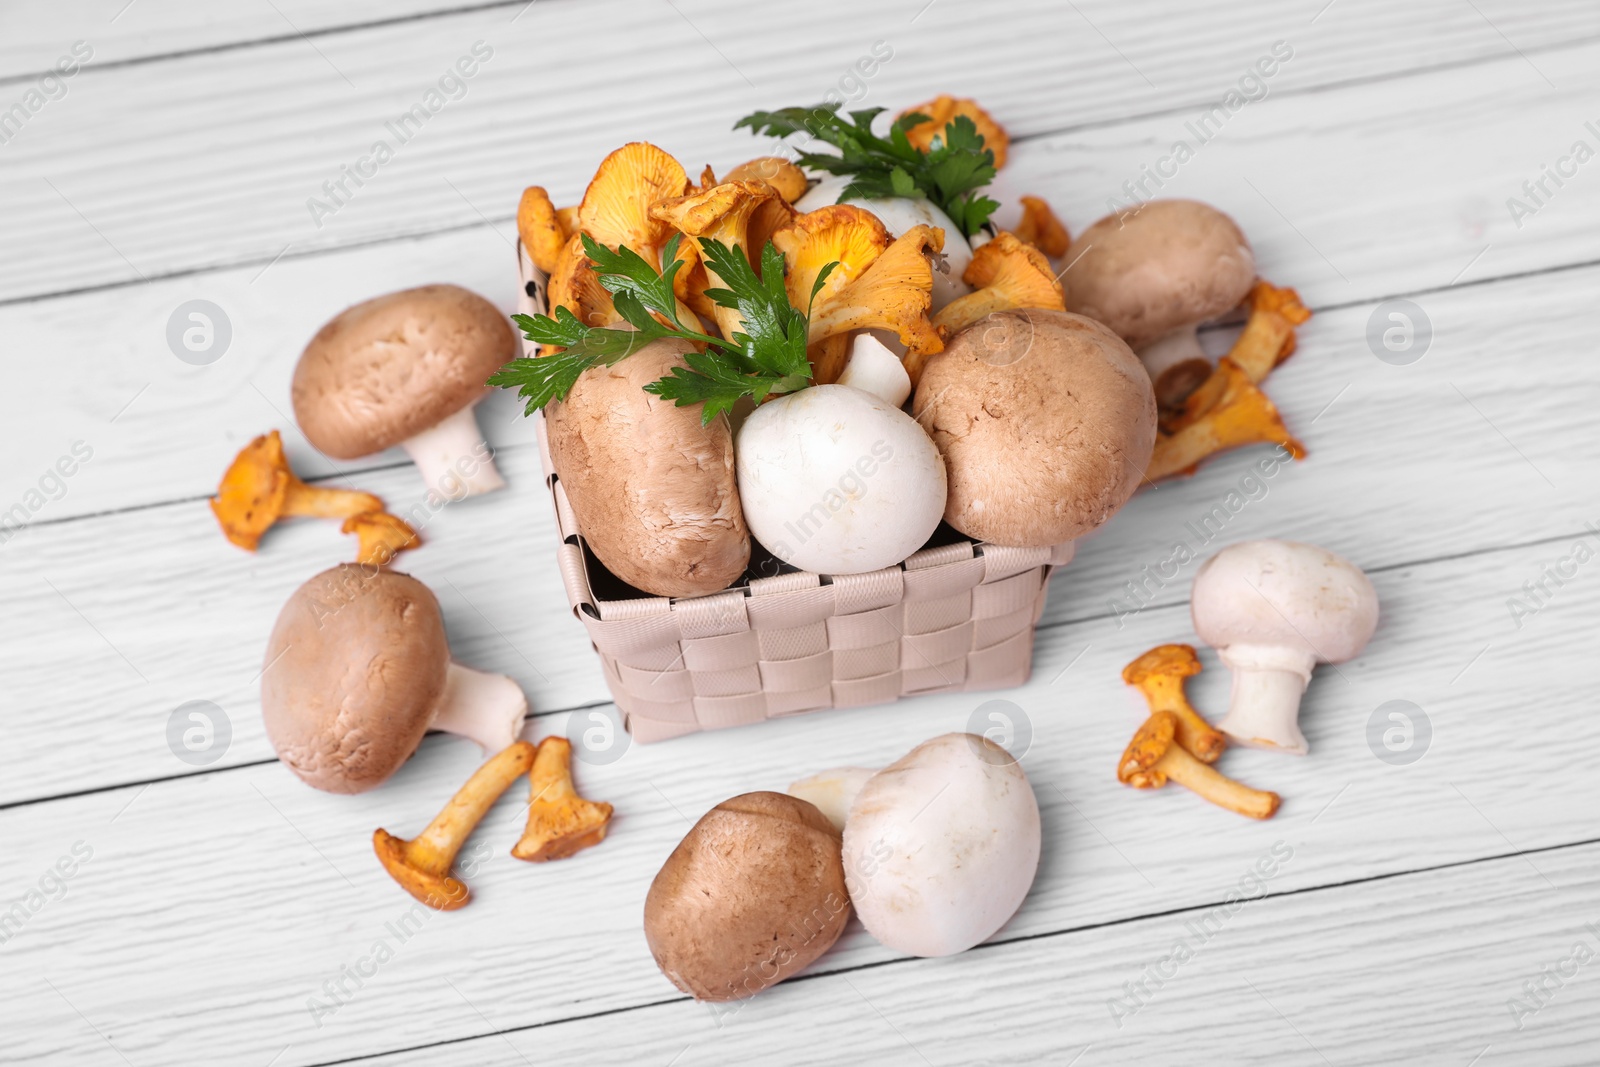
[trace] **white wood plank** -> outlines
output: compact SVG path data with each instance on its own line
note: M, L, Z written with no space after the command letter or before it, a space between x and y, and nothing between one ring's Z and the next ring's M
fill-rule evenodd
M211 491L227 456L250 435L275 423L289 429L288 377L306 339L338 309L381 292L431 281L458 281L511 308L510 223L371 247L0 308L0 330L11 352L41 355L10 361L15 384L0 395L10 460L0 471L0 507L10 508L77 439L97 454L35 518L48 520L196 496ZM1600 183L1575 180L1516 232L1501 202L1552 148L1581 133L1583 115L1515 60L1397 82L1267 101L1236 116L1227 136L1207 145L1166 192L1213 200L1236 214L1258 247L1262 271L1322 307L1444 287L1466 268L1461 282L1592 259L1586 236L1600 223ZM1414 367L1396 368L1377 363L1364 343L1367 309L1344 312L1337 330L1322 316L1307 326L1305 354L1276 374L1271 387L1320 456L1324 435L1355 406L1388 397L1444 403L1451 415L1477 419L1444 378L1458 341L1475 344L1487 329L1511 344L1550 314L1572 318L1553 344L1577 340L1594 288L1553 281L1510 290L1515 309L1466 293L1421 301L1439 319L1436 352ZM1076 227L1104 209L1104 195L1182 127L1182 114L1018 146L1013 167L1018 185L1050 194ZM207 367L177 359L166 342L169 319L194 298L221 306L233 331L228 351ZM532 443L503 397L485 421L497 447ZM1416 129L1468 129L1473 140L1417 138ZM1599 45L1545 56L1545 62L1600 58ZM311 474L331 474L333 467L301 448L295 456ZM1429 391L1395 393L1394 385L1426 381ZM1560 72L1565 86L1600 74ZM1316 249L1340 265L1350 283L1335 275ZM1345 377L1327 377L1333 363L1351 368ZM1505 449L1485 460L1521 462ZM373 464L360 460L339 468L358 472ZM1525 301L1536 301L1537 316L1520 313ZM1318 413L1353 382L1323 419ZM1412 407L1397 420L1415 422Z
M901 107L955 87L980 99L1020 135L1215 103L1281 38L1297 50L1227 139L1238 142L1257 116L1284 116L1306 134L1292 91L1497 56L1504 58L1431 84L1465 99L1448 124L1475 134L1460 143L1484 147L1512 188L1578 134L1596 78L1592 51L1558 46L1600 35L1600 12L1579 0L1553 5L1481 5L1492 17L1447 0L1411 5L1346 2L1322 13L1322 0L1170 9L1066 5L1040 0L1007 5L909 2L869 8L842 0L747 15L735 1L635 7L603 2L536 5L513 24L501 8L322 37L314 49L300 40L81 75L67 96L47 104L6 147L7 261L0 265L0 300L243 262L263 264L281 254L507 218L523 185L545 183L559 201L575 199L600 157L626 138L649 137L694 165L707 160L730 166L763 146L730 124L747 110L822 97L881 39L895 55L864 84L862 104ZM495 51L463 91L403 145L383 125L409 108L479 39ZM396 154L332 216L314 220L307 201L384 137ZM1348 198L1290 187L1291 166L1282 185L1256 171L1257 185L1304 228ZM1497 113L1524 117L1525 93L1536 88L1569 117L1552 129L1533 124L1509 141L1476 136ZM1405 113L1410 87L1360 89L1335 115ZM564 42L604 40L611 76L574 80ZM1387 158L1364 185L1384 189L1417 159ZM1491 225L1506 182L1497 180L1476 224ZM1318 153L1310 138L1293 151Z
M1257 536L1290 536L1323 543L1373 569L1577 533L1600 518L1600 488L1590 476L1600 445L1586 428L1600 401L1600 372L1586 353L1600 268L1440 292L1423 299L1439 331L1434 351L1409 368L1383 365L1365 347L1366 306L1331 311L1310 321L1300 352L1269 379L1269 388L1311 449L1311 458L1260 480L1255 500L1228 498L1266 452L1258 448L1218 460L1195 479L1143 491L1055 580L1044 623L1099 617L1094 632L1124 636L1110 616L1127 616L1142 604L1183 604L1196 566L1220 543ZM304 578L350 555L350 540L329 524L301 522L273 531L253 558L225 542L199 494L187 502L29 528L0 549L0 601L13 606L0 629L0 664L14 721L10 742L0 753L0 802L183 773L164 745L165 717L184 700L211 699L227 709L236 727L229 763L271 758L258 726L256 682L264 640L284 599ZM439 592L462 661L508 673L524 684L536 708L563 708L609 699L583 629L569 614L553 559L552 515L531 446L502 448L511 490L440 511L422 527L427 544L403 563ZM181 422L195 396L143 397L120 420L175 439L173 462L200 489L249 435L279 422L265 396L285 394L290 357L268 347L258 393L247 367L224 389L205 383L192 388L232 396L233 418L203 438ZM55 507L159 475L95 437L96 452ZM415 470L407 464L348 479L381 494L403 514L422 502ZM59 747L58 709L68 707L94 738L90 764ZM528 431L511 406L499 401L483 422L506 440ZM1209 545L1195 532L1215 507L1240 506ZM1165 569L1169 581L1151 581L1180 541L1196 554L1193 562ZM1531 567L1495 582L1507 598L1538 571ZM298 452L304 470L322 470L313 454ZM1124 587L1146 583L1137 601Z
M518 831L517 803L505 801L479 839L494 852L472 881L480 897L461 913L438 917L333 1018L315 1027L305 999L363 954L409 904L372 860L368 838L374 826L414 833L477 761L467 743L435 738L389 786L354 799L315 793L274 763L15 808L0 813L10 860L3 895L16 897L79 838L95 850L79 879L6 944L0 996L33 1025L8 1050L20 1063L47 1062L80 1040L46 976L134 1062L209 1062L218 1047L260 1063L292 1044L280 1064L313 1063L647 1004L672 996L648 955L637 923L649 879L692 820L727 794L776 786L823 765L884 762L921 737L966 726L984 696L948 695L878 709L816 715L632 749L611 766L579 768L584 791L618 805L613 837L573 862L528 869L505 856ZM1385 613L1376 641L1360 659L1314 681L1303 715L1313 753L1305 761L1244 750L1227 754L1225 771L1286 796L1277 820L1249 824L1175 790L1142 796L1114 783L1113 765L1138 720L1137 700L1118 680L1119 666L1151 644L1189 634L1182 608L1147 611L1113 637L1103 621L1050 628L1041 634L1036 681L1007 696L1031 719L1033 738L1023 759L1044 811L1046 851L1032 896L1000 938L1028 937L1220 901L1274 840L1296 842L1296 856L1272 882L1274 890L1298 889L1592 839L1600 787L1593 775L1562 774L1560 804L1550 803L1550 736L1569 754L1600 740L1600 722L1580 714L1590 682L1570 665L1585 655L1600 603L1587 572L1513 632L1504 598L1554 553L1536 546L1378 574ZM1387 699L1414 700L1432 721L1432 744L1421 762L1401 768L1377 760L1365 740L1369 715ZM817 965L827 971L891 958L857 930ZM1211 656L1192 693L1198 706L1215 715L1225 703L1227 680ZM1563 880L1542 854L1518 863L1523 883ZM1181 922L1170 920L1152 940L1120 955L1130 971ZM137 713L153 737L164 723L166 708ZM440 976L454 979L475 1007L457 1006ZM92 739L73 750L81 764L103 756ZM1122 981L1121 970L1094 965L1106 986ZM961 959L935 965L962 983ZM104 676L103 664L82 664L82 673ZM1278 945L1285 960L1303 947Z
M0 13L0 80L19 79L26 81L50 70L74 40L85 40L93 46L92 62L98 65L126 63L200 50L235 47L265 40L294 38L310 51L314 46L301 39L331 31L485 5L484 0L275 0L270 4L208 5L201 15L187 0L79 0L68 8L41 0L17 0ZM517 10L507 3L507 19Z
M778 986L724 1020L688 1000L357 1062L388 1067L437 1063L442 1056L489 1067L671 1061L679 1066L777 1061L789 1065L1076 1064L1082 1067L1143 1062L1325 1067L1329 1063L1589 1065L1600 1036L1600 993L1591 956L1600 952L1593 898L1600 885L1600 849L1589 846L1538 857L1556 887L1545 884L1518 858L1247 904L1224 921L1199 910L1002 946L947 960L926 960ZM1193 955L1161 967L1169 975L1118 1029L1107 1004L1182 943ZM1509 1002L1534 1003L1521 984L1564 962L1569 977L1518 1027ZM449 976L476 1003L486 982L465 966ZM452 1013L468 1007L440 980L440 998ZM1212 932L1204 943L1188 924L1204 922Z
M237 47L271 39L356 31L370 24L468 9L505 7L510 19L527 1L445 0L275 0L274 5L230 5L207 10L201 19L184 0L86 0L65 11L42 2L9 4L3 14L6 33L0 40L0 79L24 78L48 70L75 35L94 41L96 63L123 63L209 48ZM1424 38L1401 41L1395 22L1369 43L1367 61L1432 65L1509 51L1508 42L1526 52L1596 31L1591 12L1578 3L1518 5L1503 2L1481 4L1481 17L1444 3L1420 6L1405 25L1432 31ZM1161 46L1149 39L1151 16L1176 14L1163 4L1116 4L1101 0L1078 4L1083 16L1072 32L1112 57L1112 42L1129 57L1122 73L1133 83L1140 68L1146 70ZM1242 28L1259 26L1236 8L1199 29L1216 34L1202 49L1174 48L1158 71L1186 62L1205 61L1203 53L1235 44ZM1380 4L1350 4L1337 20L1305 4L1304 18L1325 27L1328 37L1354 36L1384 13ZM1171 90L1165 77L1126 86L1128 95ZM684 10L697 17L711 9L690 4ZM1275 11L1264 6L1250 9L1254 13Z

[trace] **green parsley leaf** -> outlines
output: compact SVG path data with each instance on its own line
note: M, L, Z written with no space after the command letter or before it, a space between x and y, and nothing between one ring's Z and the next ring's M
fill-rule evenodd
M886 139L875 136L869 127L882 108L858 110L842 116L836 103L809 108L794 107L751 113L733 126L780 138L803 132L838 149L838 154L799 151L797 163L808 170L851 177L840 198L926 197L947 213L966 237L974 236L999 206L996 201L977 192L995 179L994 155L968 116L954 116L925 154L910 143L905 131L931 119L922 113L910 113L895 120Z
M684 263L676 258L681 235L674 235L668 242L663 253L664 271L659 271L639 254L624 246L613 252L584 233L581 238L585 254L592 264L602 286L614 295L628 293L637 297L639 302L650 311L659 314L681 329L673 286L674 278Z
M684 366L643 388L681 406L703 404L702 421L707 424L747 395L757 400L807 387L813 369L806 355L808 317L790 304L785 287L785 261L771 241L763 247L759 274L741 249L708 238L701 242L701 254L726 287L707 289L708 298L741 314L743 329L727 339L685 328L679 319L671 281L682 264L675 259L678 237L667 243L663 272L626 246L612 251L584 236L584 247L603 286L613 294L613 305L633 331L585 325L565 307L556 307L554 316L512 316L528 339L566 350L540 358L514 358L489 379L490 386L519 389L529 414L554 400L564 399L583 372L597 365L611 365L658 339L671 336L706 348L686 353ZM815 297L837 262L821 270L811 296Z

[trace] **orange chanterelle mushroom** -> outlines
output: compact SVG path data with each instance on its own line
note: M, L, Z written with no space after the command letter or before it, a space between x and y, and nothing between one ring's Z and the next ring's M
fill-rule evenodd
M1164 787L1170 778L1214 804L1251 818L1264 819L1271 817L1281 804L1277 793L1255 790L1225 776L1211 766L1196 759L1176 741L1177 719L1173 713L1164 711L1153 714L1140 728L1125 751L1118 767L1118 780L1139 790Z
M1139 689L1147 701L1151 713L1170 712L1177 718L1176 736L1179 743L1195 758L1205 763L1214 763L1226 746L1226 738L1199 714L1188 701L1184 691L1184 680L1201 672L1201 665L1193 647L1186 644L1168 644L1151 649L1127 665L1122 672L1124 682Z
M383 502L371 493L311 486L300 480L289 466L278 430L256 438L240 451L224 475L216 496L209 503L227 539L236 545L254 552L263 533L284 516L345 518L367 512L383 511Z
M530 804L524 835L511 852L515 858L536 862L566 858L603 841L613 810L612 804L587 800L578 794L571 776L571 742L562 737L547 737L539 746L530 774Z
M485 762L420 835L410 840L397 838L380 828L374 832L373 843L378 858L391 877L411 895L429 907L444 911L459 909L470 900L470 889L452 874L451 867L469 836L503 793L534 764L535 746L526 741L518 741Z

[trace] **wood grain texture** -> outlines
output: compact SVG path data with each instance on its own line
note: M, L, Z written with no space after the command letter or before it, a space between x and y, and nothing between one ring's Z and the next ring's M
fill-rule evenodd
M371 988L316 1026L306 999L372 948L410 904L370 855L373 828L414 834L479 760L469 743L436 737L385 787L354 798L316 793L275 763L15 808L4 813L14 896L80 838L95 851L76 882L6 945L0 996L39 1023L10 1048L20 1063L47 1062L73 1039L69 1011L39 978L46 975L95 1024L114 1033L131 1061L202 1062L219 1046L261 1063L291 1043L280 1064L313 1063L649 1004L673 995L650 959L638 925L644 894L656 869L694 819L727 795L785 783L826 765L879 765L936 732L1001 726L975 713L986 697L953 693L870 710L818 714L627 750L614 764L578 767L583 791L616 804L618 816L606 843L570 862L528 868L505 855L520 830L520 798L504 800L477 839L493 853L468 880L479 896L464 911L436 917L385 966ZM1356 661L1314 679L1302 715L1312 752L1304 761L1251 750L1226 753L1224 771L1287 798L1276 820L1250 824L1175 788L1142 795L1116 784L1112 768L1141 717L1137 696L1119 682L1119 667L1148 646L1189 635L1183 607L1148 610L1113 637L1103 621L1042 629L1035 682L1001 696L1032 735L1012 734L1043 810L1045 850L1032 895L1000 939L1032 937L1221 901L1255 859L1281 838L1300 849L1273 882L1274 891L1312 887L1590 840L1600 789L1593 775L1566 775L1560 805L1550 804L1547 763L1600 740L1600 722L1574 714L1590 684L1566 665L1583 656L1600 609L1589 574L1514 631L1504 598L1551 553L1540 545L1376 574L1385 614L1374 644ZM1412 700L1432 722L1432 741L1422 761L1400 768L1375 759L1366 737L1371 713L1388 699ZM814 966L824 972L893 958L858 929ZM1191 684L1195 704L1214 716L1226 705L1227 676L1207 653L1207 670ZM1541 884L1544 856L1522 860L1522 879ZM162 983L141 982L152 952L160 952ZM947 960L943 980L964 987L963 960ZM440 976L456 981L473 1006L457 1006ZM165 723L164 712L146 719L152 735ZM1103 969L1108 986L1122 981L1121 969Z
M1326 1L1159 8L1028 0L1005 5L910 1L869 7L843 0L766 10L756 21L735 0L675 5L598 2L537 4L513 24L508 9L473 11L318 38L314 48L298 37L252 48L84 73L5 145L6 261L0 265L0 300L117 283L235 263L265 264L281 254L474 225L483 217L507 218L524 184L544 184L559 202L576 200L599 158L626 137L655 139L695 169L703 160L730 166L761 151L764 143L728 127L748 110L822 98L881 40L895 53L857 92L861 106L904 107L953 87L978 98L1020 136L1215 103L1280 39L1296 52L1267 85L1276 96L1246 110L1281 114L1289 92L1503 56L1471 82L1505 91L1535 85L1554 94L1580 127L1593 59L1544 57L1542 50L1600 37L1600 12L1579 0L1549 5L1484 4L1491 18L1449 0L1407 5L1346 1L1316 17ZM384 125L414 105L479 40L495 53L405 144ZM332 215L314 218L307 202L383 138L395 153ZM568 61L550 43L604 38L613 76L574 83ZM1311 206L1270 182L1260 186L1292 219ZM1380 93L1382 111L1405 113L1403 88ZM1468 137L1464 142L1511 161L1504 145ZM1476 108L1457 119L1471 130L1483 117ZM964 64L956 80L951 66L986 55L1004 60ZM1565 129L1535 157L1569 143Z
M157 60L194 51L239 48L292 39L311 52L325 33L360 31L382 23L421 18L466 9L506 7L508 20L528 1L438 0L275 0L270 4L219 5L200 19L187 0L82 0L67 11L46 2L9 4L0 16L0 80L28 80L49 70L74 40L87 40L94 47L93 63L98 66Z
M1600 181L1573 180L1517 230L1503 204L1552 152L1583 132L1578 88L1555 93L1515 58L1420 78L1297 97L1276 96L1245 109L1160 192L1214 201L1235 215L1253 240L1264 276L1297 287L1314 307L1343 306L1594 259L1589 234L1600 222ZM406 241L0 308L0 330L17 352L45 354L12 362L16 385L0 396L0 416L13 430L15 460L0 469L0 507L9 507L78 439L95 448L96 456L36 518L42 521L195 497L213 490L226 456L268 425L290 430L289 377L307 338L339 309L379 292L435 281L458 282L512 308L511 222L479 228ZM1443 378L1453 345L1490 335L1512 344L1570 304L1575 325L1592 306L1592 286L1566 289L1555 279L1520 287L1511 299L1541 301L1537 316L1500 318L1474 291L1421 301L1445 316L1467 309L1483 324L1464 331L1441 319L1435 353L1413 368L1377 363L1364 340L1368 308L1347 312L1337 331L1318 317L1306 329L1308 359L1291 362L1272 381L1274 396L1305 380L1309 396L1279 396L1316 450L1329 420L1341 420L1365 395L1397 396L1394 383L1429 379L1447 407L1470 413ZM1105 197L1183 131L1184 114L1020 145L1005 173L1015 192L1032 189L1051 197L1077 229L1105 210ZM196 367L176 359L166 342L169 321L181 304L201 298L220 306L231 323L231 346L216 363ZM1566 86L1596 83L1600 44L1544 55ZM482 420L496 447L533 444L507 398L499 399ZM331 465L289 434L290 451L310 476L402 462L398 451L377 459ZM1417 138L1417 127L1473 132L1441 141ZM1314 427L1309 424L1347 383L1352 387ZM228 239L210 229L196 239ZM1323 373L1349 366L1341 379Z
M1411 367L1385 366L1366 347L1367 305L1326 312L1305 327L1301 350L1266 385L1311 450L1311 458L1262 478L1256 466L1269 451L1258 448L1219 458L1194 478L1145 489L1055 579L1043 622L1100 619L1092 628L1121 638L1129 616L1150 605L1183 604L1195 569L1218 545L1249 537L1288 536L1322 543L1372 569L1579 534L1600 519L1600 485L1586 475L1600 458L1600 442L1584 430L1600 402L1600 369L1585 355L1600 268L1439 292L1422 299L1438 331L1433 350ZM182 773L163 740L165 717L184 700L210 699L227 709L236 727L229 763L271 758L258 724L257 684L265 638L282 603L301 580L352 555L352 542L331 524L301 521L274 530L253 557L225 542L199 492L247 437L275 424L289 430L266 395L285 395L292 355L269 347L259 387L244 369L229 369L238 411L228 423L202 405L206 441L178 413L197 409L184 395L140 399L151 406L144 425L162 437L196 499L30 528L0 548L0 598L29 623L8 630L0 655L11 704L23 710L0 757L0 803ZM426 544L401 564L434 587L445 607L458 659L517 677L538 709L568 708L609 698L584 630L570 615L554 562L553 517L532 446L502 444L501 459L512 489L429 514L414 467L404 464L335 480L373 490L420 527ZM118 462L116 447L95 436L96 454L68 483L67 506L83 480L107 472L114 487L159 477L150 462ZM61 749L53 707L70 706L93 740L93 761ZM485 405L480 421L503 442L530 429L503 396ZM327 470L313 453L290 448L307 473ZM1536 573L1501 579L1507 598ZM1467 473L1443 473L1446 455Z
M1355 887L1244 903L1230 918L1202 909L983 949L956 960L923 960L778 986L725 1019L686 1000L642 1008L622 1018L600 1017L480 1038L460 1045L355 1061L385 1067L432 1064L443 1054L486 1067L671 1061L681 1067L733 1063L936 1065L1192 1063L1271 1067L1324 1067L1328 1064L1506 1064L1589 1065L1594 1059L1586 1021L1600 1011L1594 961L1569 966L1576 972L1517 1028L1510 1000L1532 1003L1521 983L1574 956L1575 946L1600 952L1594 894L1600 887L1600 850L1592 845L1540 857L1552 883L1541 880L1520 859L1508 858L1461 870L1421 873ZM1158 967L1142 1007L1116 1025L1108 1002L1132 1003L1122 986L1143 979L1146 966ZM1317 846L1290 838L1288 869ZM441 998L462 1001L441 981Z
M835 3L749 14L730 0L543 0L528 9L451 0L233 5L201 17L176 0L105 1L71 16L42 3L0 11L0 112L64 43L93 39L98 59L0 149L0 352L0 512L24 502L34 525L0 544L1 903L48 897L22 925L0 925L6 1063L722 1063L1112 1063L1166 1060L1239 1063L1591 1063L1597 1030L1592 961L1517 1027L1507 1002L1594 933L1600 781L1564 768L1597 737L1586 665L1600 613L1594 318L1600 186L1585 166L1517 225L1505 205L1595 123L1600 10L1588 2L1310 0L1292 5ZM1009 693L944 695L629 748L616 763L578 765L580 786L619 810L610 840L571 861L531 868L511 859L523 797L504 799L469 849L476 901L403 939L391 928L413 909L371 856L372 829L414 834L480 761L473 745L437 736L384 788L354 799L312 792L271 759L256 704L260 651L280 603L309 574L350 556L352 540L324 522L284 526L252 557L223 542L204 503L229 455L257 432L281 426L303 474L379 492L402 513L421 501L415 470L396 453L333 465L292 432L286 383L305 338L336 310L378 291L455 280L511 307L509 205L530 180L572 200L602 153L632 135L658 139L688 162L736 163L761 145L724 127L746 109L819 97L879 38L896 54L867 84L863 105L900 106L947 89L977 96L1019 135L1006 187L1046 195L1079 230L1280 38L1295 55L1160 191L1214 201L1240 218L1270 279L1297 287L1317 309L1296 356L1266 383L1312 458L1249 483L1260 450L1218 460L1196 478L1144 491L1059 574L1038 635L1034 681ZM808 974L719 1019L678 995L651 963L639 926L648 881L693 820L722 798L832 765L884 763L943 730L1003 728L1005 713L1043 809L1045 852L1033 895L993 944L952 960L898 960L856 926ZM1304 703L1308 759L1230 751L1223 769L1286 798L1272 823L1244 823L1176 789L1140 795L1115 784L1112 764L1141 717L1118 669L1152 644L1192 638L1185 602L1195 563L1161 571L1179 542L1197 553L1254 535L1323 542L1373 570L1385 611L1377 639L1355 663L1320 671ZM421 517L425 546L402 563L439 593L457 659L516 677L541 713L537 733L584 728L606 691L552 566L550 517L527 422L499 395L479 409L512 490ZM319 230L304 202L480 37L497 50L467 89ZM1281 841L1294 849L1267 887L1120 1028L1108 1007ZM173 359L164 337L175 307L197 297L223 305L235 330L229 354L206 368ZM227 755L207 768L183 764L167 747L168 716L191 699L216 701L234 729ZM1434 329L1429 353L1409 367L1380 363L1367 338L1394 295L1414 299ZM1426 757L1402 768L1375 757L1369 722L1387 700L1413 701L1432 726ZM573 80L572 43L602 37L628 80L606 88ZM1227 705L1228 674L1207 650L1190 695L1213 717ZM78 440L93 450L58 491L41 481ZM382 942L394 954L358 987L342 974ZM355 995L319 1019L307 1004L341 979ZM78 845L77 868L63 888L45 875Z

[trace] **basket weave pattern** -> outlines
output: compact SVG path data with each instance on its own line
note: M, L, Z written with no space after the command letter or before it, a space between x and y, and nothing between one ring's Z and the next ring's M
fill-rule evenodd
M559 533L558 562L569 600L599 653L607 683L635 741L647 742L810 711L888 703L904 695L1013 687L1026 681L1031 671L1033 628L1043 608L1048 579L1054 568L1070 560L1073 546L1010 548L964 541L918 551L900 565L865 574L826 576L805 572L774 574L716 594L691 598L601 599L590 586L590 557L563 487L552 467L543 415L536 427L545 476L553 497ZM518 248L522 281L519 310L527 314L543 313L545 277Z

